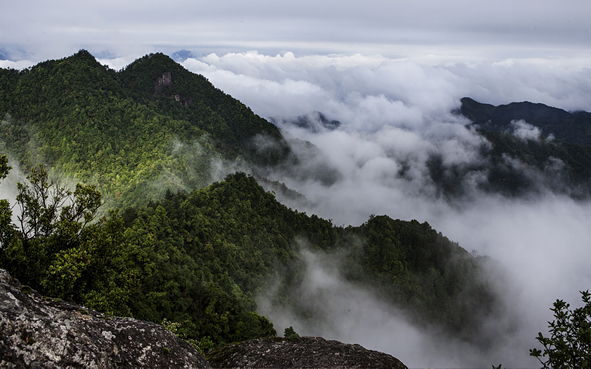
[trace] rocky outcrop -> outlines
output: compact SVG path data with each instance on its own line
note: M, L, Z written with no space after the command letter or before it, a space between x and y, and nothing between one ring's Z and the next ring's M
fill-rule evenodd
M38 369L77 368L277 368L382 368L407 369L399 360L387 354L366 349L356 344L348 344L316 337L304 337L295 339L269 338L256 339L229 345L209 353L209 362L190 344L180 339L159 325L130 318L112 317L78 305L45 297L11 277L5 270L0 269L0 368L34 368Z
M112 317L74 304L45 298L32 289L22 285L5 271L0 269L0 368L7 368L211 368L207 362L193 346L156 324L129 318Z
M399 360L390 355L372 350L368 350L357 344L348 344L316 337L303 337L298 339L266 338L256 339L226 346L209 354L209 362L213 368L346 368L381 368L408 369Z
M156 80L155 89L155 95L157 96L161 96L163 87L172 85L172 76L170 72L164 72L162 76Z

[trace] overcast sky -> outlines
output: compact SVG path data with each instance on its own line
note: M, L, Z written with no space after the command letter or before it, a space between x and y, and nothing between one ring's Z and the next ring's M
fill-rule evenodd
M411 1L387 0L350 1L324 0L276 1L263 0L130 1L95 0L79 1L2 0L2 11L0 15L0 53L15 60L26 59L34 62L67 56L84 47L96 55L117 57L159 51L170 53L182 49L191 50L197 57L203 54L251 51L272 54L291 51L299 55L322 54L350 54L379 55L398 58L426 58L461 61L531 57L556 58L591 57L591 41L590 28L591 2L584 0L503 0L491 1L469 0L415 0Z

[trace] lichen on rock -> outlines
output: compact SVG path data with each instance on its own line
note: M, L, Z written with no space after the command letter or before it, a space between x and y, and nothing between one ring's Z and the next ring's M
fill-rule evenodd
M393 356L380 352L366 349L357 344L347 344L332 340L328 340L318 337L303 337L295 339L275 338L265 338L255 339L236 344L232 344L208 353L209 362L213 368L329 368L333 369L374 368L408 369L405 365Z
M24 287L4 270L0 269L0 368L184 368L210 368L209 364L195 348L157 324L130 318L110 317L96 311L67 302L44 298L34 290Z

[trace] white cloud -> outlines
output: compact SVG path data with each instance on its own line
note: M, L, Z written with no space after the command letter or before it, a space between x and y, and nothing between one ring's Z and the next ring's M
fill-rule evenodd
M512 120L510 123L511 133L520 138L524 140L539 140L541 137L541 131L539 128L532 125L523 120Z
M429 158L437 154L447 168L477 166L485 161L479 149L488 143L474 132L465 128L468 121L451 113L464 95L495 104L526 100L548 104L571 110L591 110L591 72L580 61L530 60L509 60L499 63L482 62L431 66L416 61L379 58L353 58L334 56L326 57L265 56L257 53L213 56L199 59L199 68L216 85L245 102L261 115L287 118L317 110L342 123L338 130L314 132L283 126L291 135L312 142L323 153L307 164L317 169L319 161L340 173L331 185L307 178L291 177L281 173L275 177L306 196L313 205L305 210L333 220L336 224L361 224L372 214L386 214L394 218L427 220L433 227L464 247L492 257L502 263L513 286L505 294L511 301L509 314L520 317L524 325L518 331L499 338L502 344L486 357L473 358L484 365L490 365L487 360L507 366L532 366L528 349L538 346L535 337L539 331L545 331L553 300L560 298L576 304L580 299L577 291L589 288L591 276L586 263L591 258L587 245L591 237L586 220L591 216L591 205L544 191L529 199L511 199L479 190L479 184L486 183L486 171L473 171L463 182L469 201L453 202L439 196L429 174ZM429 339L420 332L384 312L376 302L371 308L381 322L390 321L424 344L422 354L435 352L432 346L440 337ZM389 339L396 341L398 336L368 321L364 323L373 330L351 338L377 349L384 349L379 343ZM525 138L539 138L539 130L524 122L514 122L514 132ZM450 349L449 364L474 353L473 348L457 345ZM324 332L343 339L349 338L335 321L334 326ZM525 174L533 169L509 159L507 163ZM432 365L411 355L409 365ZM338 295L342 285L323 286ZM360 321L351 319L347 327ZM383 337L374 342L367 337ZM532 172L532 178L539 178L540 174ZM372 301L366 296L359 301Z
M23 69L33 66L35 63L32 62L27 60L13 61L7 60L0 60L0 68L9 69L7 68L20 70Z

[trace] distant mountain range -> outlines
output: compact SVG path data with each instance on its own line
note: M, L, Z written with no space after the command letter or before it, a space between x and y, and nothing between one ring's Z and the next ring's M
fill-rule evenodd
M512 196L520 196L547 190L580 198L588 198L591 193L591 112L570 112L540 104L528 102L519 102L497 106L480 103L468 97L461 99L460 113L473 122L469 127L473 127L492 144L492 148L483 148L482 153L489 159L488 180L486 189ZM537 135L522 137L518 134L519 124ZM507 158L517 160L518 165L513 164Z

